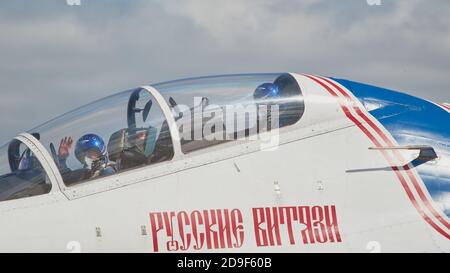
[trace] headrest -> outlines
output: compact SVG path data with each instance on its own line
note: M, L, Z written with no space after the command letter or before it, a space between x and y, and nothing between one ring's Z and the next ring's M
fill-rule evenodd
M126 133L127 129L122 129L112 134L109 140L107 150L108 150L109 160L112 161L117 161L122 153L126 148Z
M124 129L120 130L112 135L109 140L108 149L109 159L112 161L117 161L125 151L132 151L140 154L146 157L150 156L154 152L157 138L157 129L153 127L138 129Z

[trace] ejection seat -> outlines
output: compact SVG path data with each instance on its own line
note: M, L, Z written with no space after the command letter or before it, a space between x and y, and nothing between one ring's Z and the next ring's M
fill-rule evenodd
M169 131L169 126L165 121L158 136L158 129L153 127L137 129L135 128L122 129L112 135L109 141L108 150L109 160L115 162L118 166L119 170L124 170L157 163L165 161L173 157L173 146Z

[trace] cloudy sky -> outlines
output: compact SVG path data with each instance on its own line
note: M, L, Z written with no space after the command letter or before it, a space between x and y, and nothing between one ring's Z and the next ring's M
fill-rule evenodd
M81 0L81 6L68 6L65 0L0 0L0 143L5 143L8 139L49 119L91 101L116 92L145 84L180 78L203 75L249 72L273 72L286 71L312 73L346 78L400 90L436 101L450 101L450 0L381 0L382 6L369 6L366 0L162 0Z

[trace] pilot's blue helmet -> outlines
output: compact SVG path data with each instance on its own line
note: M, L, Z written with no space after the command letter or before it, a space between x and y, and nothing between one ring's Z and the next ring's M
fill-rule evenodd
M265 83L259 86L258 86L254 93L254 99L257 100L261 100L275 98L279 96L280 90L278 86L276 84L272 83Z
M106 150L107 152L106 146L103 140L100 136L93 134L87 134L83 136L77 141L77 142L75 150L75 155L78 160L83 164L86 164L86 157L88 152L93 152L97 153L99 158L104 157L106 154Z

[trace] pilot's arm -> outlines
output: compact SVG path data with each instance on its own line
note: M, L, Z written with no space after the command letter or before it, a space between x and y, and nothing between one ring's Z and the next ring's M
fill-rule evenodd
M68 169L67 164L67 158L69 157L71 148L72 148L73 143L73 139L70 137L66 137L61 140L60 145L58 150L58 154L59 164L61 169Z

